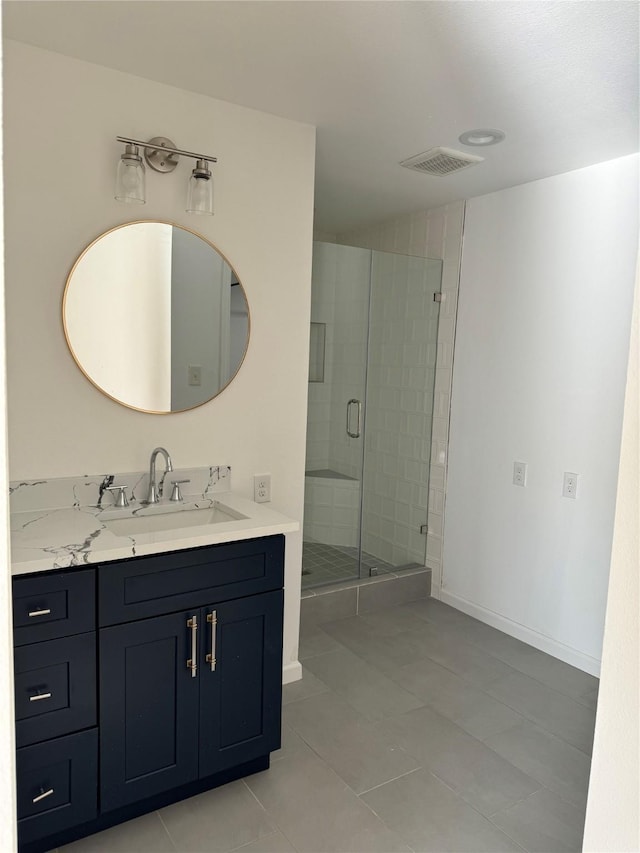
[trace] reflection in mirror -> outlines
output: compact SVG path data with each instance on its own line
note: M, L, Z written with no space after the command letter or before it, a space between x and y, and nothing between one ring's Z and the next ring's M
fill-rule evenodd
M111 398L129 407L148 412L165 413L189 410L213 398L233 379L244 359L249 339L249 313L245 293L232 267L210 242L186 229L163 222L138 222L118 227L102 235L83 252L68 277L63 303L63 321L68 344L74 358L88 379Z
M309 382L324 382L326 323L311 322L310 327L310 350L309 373Z

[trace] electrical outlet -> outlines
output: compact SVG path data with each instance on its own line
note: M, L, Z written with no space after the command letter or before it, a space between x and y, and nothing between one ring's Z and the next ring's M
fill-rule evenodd
M525 487L527 478L527 463L515 461L513 468L513 484L518 486Z
M254 475L254 501L258 503L263 502L269 502L271 499L271 475L269 474Z
M201 386L201 371L202 369L200 365L188 365L188 384L191 386Z
M571 472L564 472L563 487L562 495L568 498L575 499L577 495L578 474Z

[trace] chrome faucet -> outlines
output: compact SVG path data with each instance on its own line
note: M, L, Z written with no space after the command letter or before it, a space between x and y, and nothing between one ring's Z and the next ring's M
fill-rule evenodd
M156 458L159 453L163 455L165 459L165 473L173 471L172 461L170 456L166 449L162 447L157 447L151 452L149 475L149 486L146 504L155 504L159 502L161 495L161 491L156 482Z

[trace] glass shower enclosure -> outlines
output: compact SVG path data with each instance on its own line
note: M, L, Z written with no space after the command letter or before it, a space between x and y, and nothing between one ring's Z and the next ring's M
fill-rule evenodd
M442 270L442 261L326 243L315 242L313 260L308 414L303 541L303 589L425 565L427 512L437 334Z

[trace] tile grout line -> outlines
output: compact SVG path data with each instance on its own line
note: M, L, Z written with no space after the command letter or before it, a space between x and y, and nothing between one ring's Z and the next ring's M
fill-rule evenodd
M178 853L179 849L176 844L164 821L159 809L156 812L160 820L162 826L169 839L172 846L177 853Z
M241 780L245 787L258 804L269 820L276 828L273 832L263 836L258 836L264 838L276 833L274 831L279 831L285 838L295 851L297 849L288 836L275 818L266 808L259 799L247 782L246 779L251 777L243 777ZM251 842L248 842L249 844L254 843L257 839Z
M420 766L385 781L366 790L359 793L353 792L360 798L369 793L382 787L419 771L425 769L421 764ZM412 758L414 757L408 754L405 750L405 754Z
M512 841L525 853L530 853L517 840L513 838L493 821L490 817L479 810L474 804L463 798L459 792L433 771L427 768L423 768L456 796L460 801L470 808ZM522 802L534 794L541 790L543 786L525 797L504 808L504 811ZM535 783L539 781L534 779ZM494 814L498 814L497 810Z
M494 816L498 815L499 813L508 811L512 808L523 803L531 797L537 794L541 791L545 789L545 786L540 782L541 787L522 798L518 800L511 805L497 810L487 817L492 820ZM559 795L554 795L561 799ZM546 790L551 790L547 788Z

